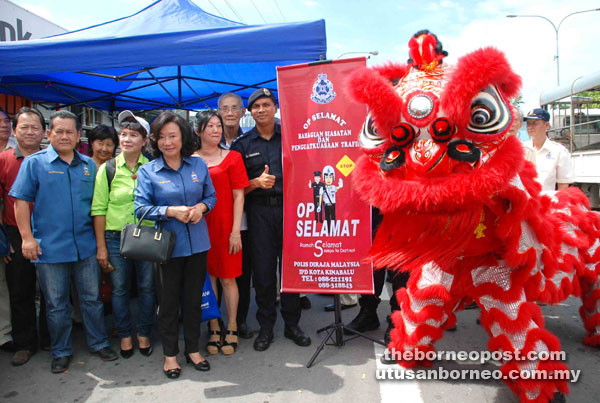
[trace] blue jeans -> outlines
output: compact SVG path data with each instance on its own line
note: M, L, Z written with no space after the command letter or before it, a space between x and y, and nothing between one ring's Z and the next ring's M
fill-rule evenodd
M43 295L45 296L47 308L47 319L51 340L51 353L55 358L72 355L72 343L71 339L72 323L72 307L69 301L70 291L70 282L72 278L78 292L86 335L87 343L91 351L97 351L110 345L104 323L103 305L100 299L99 291L100 281L100 268L95 255L88 258L74 262L58 263L37 263L36 266Z
M124 259L120 254L120 233L115 231L105 231L105 239L110 261L115 270L110 273L112 285L112 295L113 317L120 338L131 337L133 326L130 313L131 272L135 264L138 294L138 317L136 323L137 332L140 337L150 337L156 314L155 296L153 272L154 262Z

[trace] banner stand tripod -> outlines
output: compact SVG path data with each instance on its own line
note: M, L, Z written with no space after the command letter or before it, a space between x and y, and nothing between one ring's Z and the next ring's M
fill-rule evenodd
M327 330L326 336L322 341L306 366L307 368L311 367L319 354L326 345L341 347L348 341L352 340L358 337L362 337L372 341L381 345L387 347L384 342L347 327L343 324L341 316L341 303L339 294L334 294L334 313L335 322L321 329L317 330L317 334ZM353 333L354 335L344 340L344 330ZM333 343L327 343L330 339Z

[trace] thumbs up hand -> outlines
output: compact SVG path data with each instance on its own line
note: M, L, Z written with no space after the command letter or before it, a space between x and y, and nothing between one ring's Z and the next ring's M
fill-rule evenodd
M269 174L269 166L265 164L265 169L263 173L257 178L259 183L259 187L263 189L269 189L274 187L276 177L273 175Z

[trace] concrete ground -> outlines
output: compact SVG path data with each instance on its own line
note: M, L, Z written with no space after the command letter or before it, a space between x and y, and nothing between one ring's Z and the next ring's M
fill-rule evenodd
M333 313L325 313L322 308L333 300L330 296L310 295L313 307L302 314L301 327L311 335L313 342L310 347L299 347L283 336L283 325L280 317L275 329L275 341L266 352L254 352L251 340L240 339L238 351L232 356L207 356L212 368L210 372L198 372L186 363L181 352L179 358L183 373L178 380L168 380L162 372L162 351L156 333L153 338L155 353L148 358L136 352L131 359L105 363L86 351L83 330L74 328L74 356L68 372L59 375L50 373L51 354L40 351L23 367L11 367L9 353L0 353L0 402L142 402L311 402L315 401L340 402L473 402L497 403L518 401L501 381L482 381L460 380L438 381L376 380L376 369L400 368L396 366L383 366L376 358L384 349L365 339L352 340L342 347L327 346L308 370L306 365L324 334L316 335L316 330L333 322ZM598 402L600 387L596 377L600 369L600 350L587 347L580 342L585 333L577 312L579 301L572 298L557 307L543 306L547 327L560 338L570 368L583 370L580 381L570 385L571 393L566 400L570 402ZM479 310L466 310L458 314L458 331L446 335L436 346L440 350L485 350L488 337L482 328L475 323ZM466 368L497 369L495 364L444 362L434 364L450 370ZM383 301L379 309L380 329L368 334L381 339L386 325L385 318L389 311L388 301ZM343 311L344 322L349 322L358 312L358 307ZM255 331L259 327L251 310L249 323ZM202 326L201 347L207 342L207 331ZM119 349L118 339L112 339L113 348Z

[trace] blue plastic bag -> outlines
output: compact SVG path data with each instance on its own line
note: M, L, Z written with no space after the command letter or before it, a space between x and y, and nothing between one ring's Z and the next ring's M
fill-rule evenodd
M202 312L202 321L206 321L214 319L220 318L221 316L219 308L215 294L213 290L209 275L207 273L202 293L202 302L201 306Z
M8 235L3 225L0 225L0 257L6 257L10 255L10 244Z

